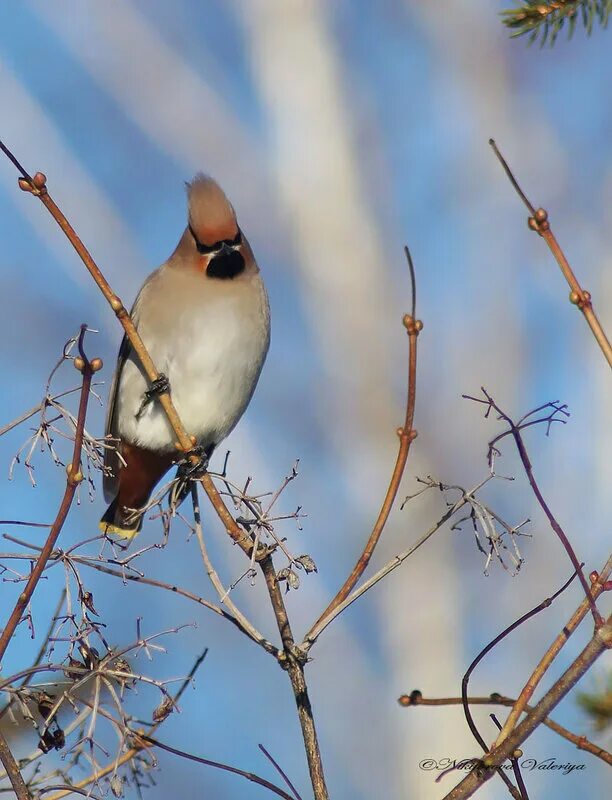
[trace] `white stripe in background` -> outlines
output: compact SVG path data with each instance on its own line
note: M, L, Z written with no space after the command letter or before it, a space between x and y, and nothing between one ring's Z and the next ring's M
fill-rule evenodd
M99 262L107 277L119 293L131 296L135 291L140 280L144 258L130 231L89 172L73 154L57 128L24 85L17 80L8 65L0 61L0 96L5 107L11 109L11 113L3 115L2 134L4 141L31 174L39 170L47 175L50 193ZM14 205L24 216L47 250L53 253L68 278L80 286L91 285L93 302L104 302L78 257L54 221L37 200L23 194L16 186L18 174L8 162L2 168L4 174L10 168L15 180ZM133 270L125 269L130 263L135 265Z
M271 129L278 191L288 209L300 259L303 293L331 388L321 388L331 438L342 461L342 477L346 480L354 509L360 509L363 522L355 542L342 520L332 526L355 555L367 532L367 521L375 511L372 487L383 487L392 458L390 436L402 411L391 391L391 377L405 362L395 360L404 343L398 320L389 319L389 308L394 308L385 251L351 141L350 120L344 108L349 101L341 86L341 64L325 16L322 2L262 2L235 3L242 16L252 51L252 61ZM395 704L396 687L405 687L409 674L447 685L460 675L461 624L457 624L454 602L456 581L450 548L439 548L436 564L436 592L431 591L431 575L409 563L403 569L404 580L396 575L360 602L376 605L381 638L387 648L380 661L393 663L402 649L404 675L388 675L381 666L374 682L370 670L360 670L361 682L352 676L355 707L348 707L340 724L327 723L335 758L367 796L379 796L382 785L390 796L414 796L418 764L402 767L413 744L405 740L402 713ZM344 694L347 661L339 648L344 632L329 630L324 652L336 655L325 663L330 674L315 680L328 691L323 706L332 708ZM425 721L420 744L434 754L462 740L464 725L459 717L441 730ZM385 535L384 551L400 542L403 523L394 515ZM411 531L427 528L422 514L410 515ZM385 327L399 344L387 346ZM381 703L381 708L363 710L368 702ZM421 608L423 596L428 598L427 609Z
M301 273L302 294L329 381L319 392L327 417L333 421L328 433L341 453L348 441L355 446L355 430L368 439L369 451L377 433L395 430L395 404L390 389L390 356L380 337L380 320L388 321L390 292L385 267L385 252L367 197L350 140L350 123L345 110L347 99L341 87L340 65L319 4L308 2L254 2L234 4L244 26L251 50L251 62L270 130L270 155L278 192L287 214ZM349 471L357 470L360 460L353 452L347 462ZM394 332L401 338L399 320Z
M232 197L237 197L254 208L260 207L262 197L269 198L260 160L240 119L223 101L219 95L182 57L179 51L168 45L148 19L129 3L116 1L74 3L62 0L52 3L30 0L28 4L71 52L99 85L103 87L124 112L146 135L169 155L184 163L190 175L196 170L213 171ZM261 236L266 235L269 216L253 215L256 224L261 226Z

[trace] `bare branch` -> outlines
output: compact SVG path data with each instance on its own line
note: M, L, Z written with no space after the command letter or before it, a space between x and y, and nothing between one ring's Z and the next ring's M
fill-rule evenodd
M582 313L605 357L608 363L612 368L612 347L600 322L593 309L590 292L583 289L570 266L564 253L551 230L547 211L542 208L536 210L523 192L504 158L501 154L494 140L489 139L490 144L515 189L527 207L530 213L527 225L544 239L556 260L571 290L569 296L570 302L578 307Z

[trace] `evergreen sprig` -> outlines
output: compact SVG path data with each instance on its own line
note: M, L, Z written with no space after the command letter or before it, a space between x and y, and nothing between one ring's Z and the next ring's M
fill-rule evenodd
M559 33L567 22L568 39L572 37L579 18L590 36L594 22L598 20L602 27L606 27L612 10L612 0L523 0L521 7L506 10L501 12L504 24L513 31L511 37L527 35L530 44L540 38L541 47L548 41L553 45Z

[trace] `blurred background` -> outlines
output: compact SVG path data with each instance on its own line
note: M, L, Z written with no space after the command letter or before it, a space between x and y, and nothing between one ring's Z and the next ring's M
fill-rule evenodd
M344 580L368 535L388 482L404 413L407 343L401 320L411 301L403 244L411 247L418 278L417 316L421 318L415 441L400 496L416 491L418 475L470 487L486 476L486 442L500 428L460 395L485 387L514 416L550 400L563 400L571 409L569 424L526 436L541 488L589 571L603 565L610 543L610 382L608 369L543 242L526 228L526 213L486 143L494 135L533 203L548 208L554 230L608 330L612 327L611 233L612 225L612 107L608 101L612 34L599 28L542 50L508 38L497 13L507 4L468 0L447 3L279 0L141 0L73 3L27 0L0 8L0 135L29 170L46 172L51 193L93 254L114 289L129 306L146 275L170 255L185 225L184 181L204 169L224 186L255 251L269 290L273 324L272 347L252 405L229 440L231 476L238 484L251 475L257 491L274 491L299 457L299 474L280 501L285 514L302 505L306 519L282 529L294 554L310 553L319 569L286 597L297 636L303 634ZM509 445L498 470L517 479L488 486L484 497L512 524L531 517L530 537L520 541L526 563L516 577L494 563L486 576L471 531L442 530L399 569L356 603L320 637L307 673L332 798L440 798L458 781L456 772L439 783L418 765L424 759L463 758L479 753L458 707L401 709L396 697L417 688L430 697L460 694L461 674L478 651L514 619L555 591L572 572L565 555L534 501ZM109 639L119 647L133 641L137 616L148 634L184 623L198 624L166 640L168 653L141 667L161 679L185 675L203 646L211 648L193 689L158 734L163 742L278 779L256 746L262 741L307 798L307 770L289 682L272 660L222 619L165 591L86 573ZM4 303L0 318L1 426L38 402L51 367L82 321L100 332L88 337L87 352L104 359L103 381L109 382L122 332L104 300L56 225L37 202L17 190L15 169L0 160L0 258ZM473 693L515 695L549 643L582 598L577 581L551 608L515 632L482 663L471 681ZM525 745L526 756L586 765L570 775L535 770L524 775L532 796L604 796L605 765L542 728ZM161 752L148 797L262 798L264 789ZM54 517L66 476L46 455L35 459L37 486L32 488L24 468L0 484L1 518L49 521ZM166 550L155 550L140 563L149 576L179 584L214 601L194 542L179 524ZM380 566L417 538L445 509L443 496L431 492L394 511L374 560ZM206 506L205 529L214 561L228 585L245 567ZM101 492L74 508L62 535L63 547L95 534L104 505ZM261 579L239 584L233 598L268 636L276 635ZM22 624L3 662L4 676L26 666L39 644ZM34 597L33 612L43 632L64 581L55 568ZM607 745L571 696L553 714L558 721ZM556 678L591 635L587 620L549 674ZM3 474L28 431L29 423L0 440ZM581 682L586 691L602 688L606 670L603 661ZM104 409L93 404L87 428L102 436ZM20 586L4 582L2 606L5 619ZM479 797L506 798L502 782L491 780ZM159 523L147 523L138 544L160 540ZM474 713L486 739L495 734L486 709ZM158 699L144 691L133 701L149 715ZM75 385L75 372L67 366L57 379L58 390ZM36 747L31 734L13 741L20 756ZM44 533L20 531L36 543ZM222 467L223 448L212 465Z

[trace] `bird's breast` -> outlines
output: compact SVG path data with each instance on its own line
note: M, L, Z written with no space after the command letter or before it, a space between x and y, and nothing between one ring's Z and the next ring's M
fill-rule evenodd
M267 298L259 274L229 286L206 286L213 291L200 292L201 285L196 284L193 295L183 297L183 302L172 302L173 312L168 314L168 307L157 315L149 313L146 302L138 309L138 329L157 368L169 378L173 402L188 434L195 436L199 443L205 446L216 444L228 435L244 411L254 391L269 346L269 316ZM172 448L176 439L159 404L155 402L149 404L138 414L147 385L135 361L127 360L119 387L119 433L129 441L154 449Z

